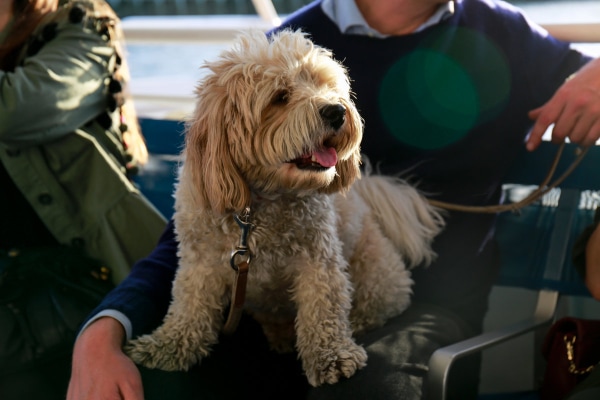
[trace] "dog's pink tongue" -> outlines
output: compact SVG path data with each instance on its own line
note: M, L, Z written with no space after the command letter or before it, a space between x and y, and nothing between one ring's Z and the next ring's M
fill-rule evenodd
M324 167L332 167L336 165L337 161L337 155L336 151L332 146L327 148L322 148L315 151L313 155L319 164Z

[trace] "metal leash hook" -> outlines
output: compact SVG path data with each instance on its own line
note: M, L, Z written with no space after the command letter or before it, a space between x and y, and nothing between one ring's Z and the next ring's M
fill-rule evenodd
M241 235L239 244L231 254L230 263L231 268L237 273L233 283L229 314L227 319L223 328L223 333L228 334L232 334L236 329L239 323L243 309L245 298L248 271L252 256L247 241L249 233L255 227L250 221L250 208L246 207L242 215L234 214L234 219L241 229ZM237 256L246 257L242 261L236 263Z
M235 263L236 256L247 256L245 261L248 265L250 263L252 256L248 244L247 239L250 232L255 226L250 222L250 208L246 207L242 215L234 214L234 219L238 225L241 229L241 233L240 240L239 244L233 252L232 251L230 262L231 267L236 271L238 271L240 265Z

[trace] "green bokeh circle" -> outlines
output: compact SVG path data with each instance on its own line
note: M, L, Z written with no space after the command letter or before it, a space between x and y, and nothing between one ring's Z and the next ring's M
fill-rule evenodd
M388 71L384 77L379 95L379 105L384 122L396 138L402 142L423 149L432 149L444 147L464 137L474 125L484 122L497 115L508 99L510 84L510 71L502 54L496 46L484 37L473 31L465 29L458 29L450 33L446 31L441 35L436 36L406 56L399 59ZM479 52L478 57L473 57L474 52Z

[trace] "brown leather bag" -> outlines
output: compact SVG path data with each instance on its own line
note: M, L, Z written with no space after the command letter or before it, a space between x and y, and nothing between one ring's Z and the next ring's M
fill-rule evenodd
M564 317L554 323L547 334L542 347L542 351L547 363L540 394L540 400L561 400L589 375L600 361L600 321L568 317Z

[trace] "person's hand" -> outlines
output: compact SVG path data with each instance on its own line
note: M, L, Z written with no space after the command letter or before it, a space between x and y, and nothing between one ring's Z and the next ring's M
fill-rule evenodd
M125 335L122 325L115 319L108 317L103 317L89 325L83 332L75 343L71 378L68 389L67 400L143 400L143 389L140 372L130 358L126 356L122 350L122 346Z
M600 137L600 58L589 63L570 79L563 84L549 101L539 108L530 111L529 116L535 123L526 144L528 151L534 151L542 141L542 137L550 125L554 124L551 141L555 143L562 143L568 136L571 142L584 146L593 145Z

